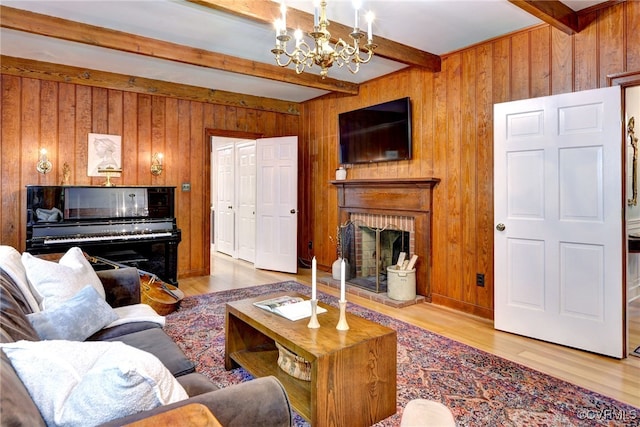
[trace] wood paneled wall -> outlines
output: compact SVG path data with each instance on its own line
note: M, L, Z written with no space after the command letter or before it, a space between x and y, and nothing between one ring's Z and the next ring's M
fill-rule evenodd
M182 231L182 241L179 246L178 277L209 274L209 223L210 189L209 142L205 135L205 129L254 133L266 136L298 135L299 116L293 115L108 89L97 87L20 77L3 74L1 78L1 119L0 178L2 189L0 200L0 244L13 246L23 251L25 247L26 215L25 208L26 202L25 185L56 185L61 183L63 163L68 163L71 169L70 185L101 185L105 179L87 177L88 133L121 134L123 149L123 173L121 178L113 178L117 185L164 185L177 187L176 207L177 225ZM44 175L37 173L35 167L40 148L46 148L53 165L52 173ZM164 173L157 177L150 174L151 155L156 152L164 152ZM191 183L191 192L181 192L181 183Z
M436 74L416 69L408 69L362 85L358 97L326 96L303 104L301 145L303 180L301 184L311 196L304 201L305 228L300 240L305 243L311 239L319 264L328 267L335 258L335 248L329 239L338 225L336 189L330 184L338 164L337 115L342 112L406 96L411 97L413 106L413 159L409 161L354 166L348 170L348 178L436 177L442 180L434 192L432 239L431 282L433 302L490 318L493 311L493 103L596 88L607 86L607 75L640 69L640 2L630 1L591 13L592 23L576 36L569 36L547 25L543 25L501 37L443 56L442 71ZM485 273L485 287L476 287L476 273Z

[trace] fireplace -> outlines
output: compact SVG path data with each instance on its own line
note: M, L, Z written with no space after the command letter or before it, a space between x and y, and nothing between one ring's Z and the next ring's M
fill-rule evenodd
M431 205L433 188L440 180L435 178L404 178L406 179L355 180L331 181L338 189L338 205L344 255L349 261L347 280L352 284L378 292L386 292L386 266L395 264L399 253L415 254L419 257L416 266L416 292L430 300Z
M401 251L408 255L412 254L415 248L413 218L389 215L376 215L357 213L352 213L348 223L341 227L341 237L343 244L343 256L348 260L349 270L346 275L349 283L377 293L387 292L387 267L396 265Z

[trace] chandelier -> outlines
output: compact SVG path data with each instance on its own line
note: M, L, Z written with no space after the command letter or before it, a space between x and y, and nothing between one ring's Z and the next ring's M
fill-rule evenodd
M364 45L364 53L360 47L360 41L366 34L359 27L359 18L360 0L354 0L355 20L353 31L350 35L352 45L340 39L331 47L331 35L327 29L329 22L326 17L327 0L314 0L314 26L313 31L307 34L313 39L313 47L304 40L302 31L298 28L294 33L295 47L292 52L287 52L287 43L292 38L288 35L286 23L286 7L283 0L280 7L281 17L275 21L276 41L275 48L270 51L275 55L276 64L284 68L294 63L296 73L301 74L307 67L311 67L315 64L321 68L320 76L324 79L327 75L330 67L336 64L340 67L346 65L351 73L357 73L361 64L365 64L369 62L377 45L373 43L372 32L372 24L374 17L372 11L366 14L368 29L366 36L368 41ZM285 60L281 60L283 55Z

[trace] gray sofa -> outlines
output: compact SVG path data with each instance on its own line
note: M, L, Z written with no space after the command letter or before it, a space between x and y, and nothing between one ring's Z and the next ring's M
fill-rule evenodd
M176 379L188 394L188 399L162 406L109 421L105 425L122 425L190 403L201 403L208 407L223 426L290 426L292 421L288 397L281 384L273 377L265 377L219 390L210 380L195 371L195 366L157 323L140 321L115 326L101 330L89 337L87 341L119 341L155 355ZM0 421L2 426L42 426L46 424L39 410L5 351L1 351L0 375ZM41 340L26 314L32 312L20 287L3 268L0 259L0 343L15 343L21 340L32 341ZM140 283L136 268L123 268L121 269L98 272L106 293L106 300L113 308L140 303Z

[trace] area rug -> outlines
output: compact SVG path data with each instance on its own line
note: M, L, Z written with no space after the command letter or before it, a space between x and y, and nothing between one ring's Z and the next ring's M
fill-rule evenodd
M631 355L633 355L637 357L640 357L640 347L639 345L636 349L631 352Z
M638 426L640 409L623 403L523 366L349 302L346 311L394 329L398 334L397 363L397 413L377 423L377 427L399 426L403 409L411 399L422 398L440 401L452 410L458 426ZM241 368L226 371L224 367L224 306L226 302L282 291L310 295L310 287L291 281L184 298L178 311L167 316L165 330L197 365L196 370L209 378L221 388L251 379L250 375ZM318 291L318 300L337 308L337 298ZM309 425L296 414L294 420L296 427Z

